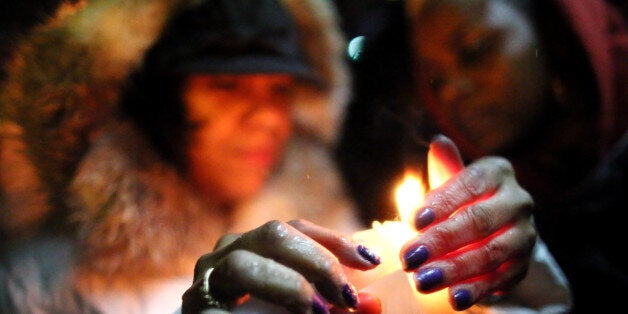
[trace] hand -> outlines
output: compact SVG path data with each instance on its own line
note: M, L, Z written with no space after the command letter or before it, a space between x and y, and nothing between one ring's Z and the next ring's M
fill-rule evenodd
M359 302L366 309L372 309L373 304L380 304L372 296L359 294L348 281L341 265L362 270L373 269L379 262L379 258L364 247L356 244L343 235L303 220L287 222L272 221L241 235L228 235L222 238L214 252L204 255L198 260L195 268L194 283L183 295L182 313L215 312L227 312L242 301L247 296L252 296L280 306L297 313L329 313L331 307L338 314L357 307ZM221 303L228 304L228 308L205 310L208 306L201 288L204 284L206 271L213 268L209 277L210 295Z
M457 147L447 137L439 136L432 141L428 161L436 156L443 161L440 171L449 172L452 177L426 195L424 206L416 212L415 226L423 233L403 246L400 255L405 271L413 271L418 290L422 292L433 292L449 286L453 309L463 310L490 294L508 289L524 277L528 269L537 234L531 219L533 202L529 194L518 185L511 164L505 159L497 157L485 157L464 168Z

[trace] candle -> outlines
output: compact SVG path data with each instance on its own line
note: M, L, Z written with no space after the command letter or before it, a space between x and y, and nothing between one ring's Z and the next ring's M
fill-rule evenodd
M400 250L404 243L420 235L413 227L413 218L416 211L423 204L425 193L429 187L420 180L420 175L408 171L394 192L400 219L396 221L373 222L371 229L356 232L353 236L353 240L364 244L379 255L382 259L382 263L375 269L360 273L354 272L349 274L354 285L362 291L371 293L381 299L383 313L427 313L431 314L450 313L458 313L451 308L448 301L448 290L444 289L430 294L419 293L416 289L412 274L403 271L399 256ZM442 160L430 151L428 155L428 174L430 186L437 187L452 176L454 170L446 163L451 161Z

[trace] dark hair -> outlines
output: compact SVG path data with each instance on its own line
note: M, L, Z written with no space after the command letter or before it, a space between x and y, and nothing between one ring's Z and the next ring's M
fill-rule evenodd
M187 113L181 95L185 79L183 75L158 69L152 68L151 58L147 58L144 66L130 76L124 88L121 100L121 112L133 122L140 132L153 146L162 158L173 165L179 170L183 170L185 159L185 153L188 143L189 124L187 118Z

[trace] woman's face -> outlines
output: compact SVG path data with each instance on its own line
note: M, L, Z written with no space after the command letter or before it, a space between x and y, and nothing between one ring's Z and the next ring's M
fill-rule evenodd
M422 92L432 96L425 98L430 112L446 133L455 138L464 139L483 152L495 153L517 141L543 114L544 97L547 85L544 64L539 52L536 35L528 18L507 2L496 0L436 0L429 6L414 27L413 42L420 72L419 87Z
M188 77L183 90L183 96L191 126L189 147L187 153L188 177L201 193L210 200L228 204L253 195L258 192L280 158L283 149L291 133L292 124L290 112L294 94L295 84L293 77L286 74L207 75L195 74Z

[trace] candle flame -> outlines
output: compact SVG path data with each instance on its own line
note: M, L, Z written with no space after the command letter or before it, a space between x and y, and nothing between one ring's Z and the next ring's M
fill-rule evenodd
M424 295L415 290L415 283L412 273L403 273L401 261L398 256L403 245L420 234L414 227L414 216L416 212L424 203L426 194L429 188L436 188L447 180L462 167L451 160L443 158L443 154L436 154L430 150L428 154L428 182L424 182L417 173L407 169L402 180L394 189L394 196L400 220L379 222L373 221L372 228L355 233L353 237L360 242L368 243L369 247L382 256L382 264L374 270L362 273L362 286L368 285L364 290L373 292L381 298L384 313L398 313L400 308L407 313L409 308L412 313L453 313L448 302L449 295L447 289ZM406 294L401 298L400 292L408 292L409 290L414 299ZM404 277L408 284L402 283L398 286L399 282Z
M409 224L412 226L414 221L414 213L423 203L426 190L426 186L417 174L407 170L402 181L395 189L395 199L400 220Z

